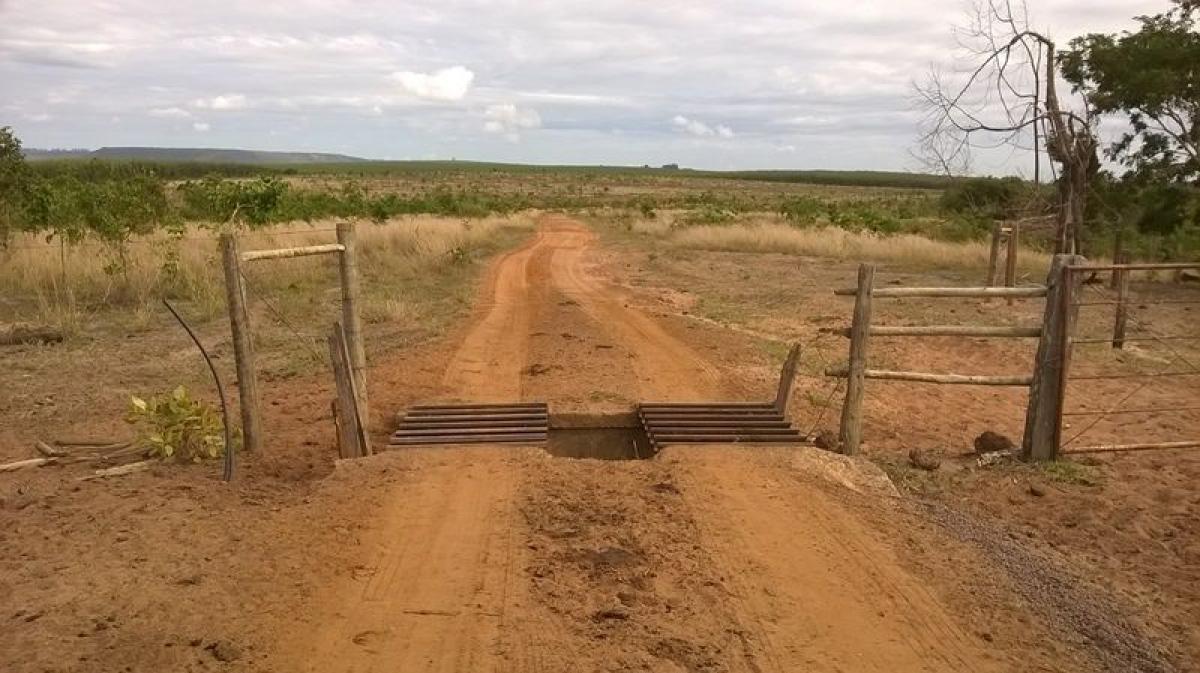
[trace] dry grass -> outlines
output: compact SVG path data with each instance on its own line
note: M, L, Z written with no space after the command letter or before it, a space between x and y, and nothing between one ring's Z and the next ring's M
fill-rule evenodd
M224 285L216 237L208 230L199 228L187 231L182 240L174 241L160 233L130 241L123 256L117 248L94 242L62 247L33 236L19 236L7 251L0 251L0 323L24 320L57 325L72 333L87 315L113 308L134 317L164 296L192 303L195 311L210 318L223 311ZM530 214L467 221L438 217L404 217L380 224L364 221L357 224L361 269L363 277L407 276L461 263L472 251L489 244L504 230L533 228ZM254 263L245 270L259 290L275 292L327 282L335 274L332 259L324 256ZM292 247L334 242L333 220L310 223L291 223L239 236L241 250ZM369 320L405 314L403 307L373 300L368 287ZM112 265L124 259L123 270Z
M869 260L922 268L936 267L987 269L989 246L983 242L946 242L910 234L884 236L868 232L855 232L835 227L799 228L785 224L776 218L763 217L733 225L672 227L670 222L655 220L634 221L631 226L631 232L665 238L669 245L682 248L744 252L769 252L848 260ZM1049 266L1049 255L1038 251L1023 248L1019 257L1020 272L1041 276Z

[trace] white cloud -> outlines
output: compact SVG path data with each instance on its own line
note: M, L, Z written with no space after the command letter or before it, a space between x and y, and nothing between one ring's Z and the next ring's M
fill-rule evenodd
M671 120L673 125L678 129L689 134L702 137L709 137L732 138L734 134L733 130L729 127L725 125L721 125L711 126L695 119L691 119L681 115L676 115Z
M543 123L538 112L531 108L522 108L510 103L489 105L484 112L484 131L491 133L502 134L511 141L516 142L520 137L520 130L539 128Z
M197 132L203 133L209 131L211 127L209 123L203 122L194 122L192 125L193 130Z
M210 98L202 98L194 100L192 106L203 109L222 110L233 110L245 108L248 102L246 97L241 94L226 94L217 96Z
M148 111L148 114L153 117L176 119L188 119L192 117L191 113L179 107L172 106L172 107L153 108Z
M455 66L430 73L403 71L393 73L392 78L398 82L405 91L420 98L441 101L458 101L465 97L471 87L474 77L474 72L462 66Z

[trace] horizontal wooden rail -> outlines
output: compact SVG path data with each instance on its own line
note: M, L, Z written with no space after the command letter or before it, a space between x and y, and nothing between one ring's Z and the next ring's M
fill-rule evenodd
M892 337L947 336L980 337L1039 337L1042 331L1042 327L998 326L946 325L937 326L870 326L869 336ZM845 337L850 335L849 328L822 328L819 332L836 334Z
M1115 264L1092 265L1088 264L1080 265L1072 265L1067 268L1072 272L1079 271L1102 271L1125 270L1171 270L1200 269L1200 262L1185 262L1183 263L1149 263Z
M868 379L907 381L940 384L1001 386L1030 386L1033 377L1025 375L1016 376L944 374L902 371L877 370L866 369L863 376ZM826 376L843 378L847 377L847 368L842 366L828 368L825 372Z
M1131 452L1157 450L1179 449L1200 448L1200 441L1175 441L1173 442L1159 442L1128 444L1118 444L1087 446L1062 451L1059 453L1070 454Z
M1068 412L1064 412L1062 416L1097 416L1137 414L1200 411L1200 406L1179 406L1173 407L1134 408L1126 409L1102 410L1088 410Z
M1044 297L1047 291L1044 286L1026 286L1024 287L896 287L873 289L872 296L876 298L924 297L942 297L989 298ZM833 291L836 296L854 296L858 290L852 288L844 288Z
M259 250L242 253L241 258L242 262L271 259L291 258L305 256L343 252L346 248L341 244L325 244L291 248Z

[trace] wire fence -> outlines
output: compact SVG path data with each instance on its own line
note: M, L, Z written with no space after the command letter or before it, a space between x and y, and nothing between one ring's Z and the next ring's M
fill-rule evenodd
M1079 298L1072 302L1072 310L1077 312L1084 307L1115 307L1113 318L1116 327L1110 337L1087 334L1070 336L1071 345L1110 344L1116 350L1128 342L1154 344L1153 357L1120 357L1121 369L1067 373L1066 379L1068 383L1089 382L1085 395L1092 397L1108 395L1103 382L1129 382L1130 387L1115 394L1116 400L1100 409L1080 408L1062 411L1063 418L1085 418L1089 421L1060 443L1060 450L1067 453L1111 452L1193 448L1200 447L1200 420L1188 415L1200 409L1193 401L1179 401L1174 391L1167 389L1172 380L1200 376L1199 354L1185 353L1181 346L1200 340L1200 331L1196 330L1197 321L1182 321L1189 333L1164 333L1148 320L1133 313L1132 306L1143 312L1154 306L1177 306L1200 303L1200 298L1157 298L1147 295L1134 297L1119 295L1114 301L1113 291L1101 286L1084 285ZM1117 421L1123 417L1165 415L1193 424L1184 431L1195 433L1193 438L1175 438L1124 444L1113 441L1067 449L1108 421ZM1132 270L1200 268L1200 264L1181 263L1156 265L1146 264L1105 265L1073 267L1072 272L1081 273L1110 270L1116 273L1127 273ZM1112 434L1119 434L1113 422L1103 426ZM1134 329L1126 334L1123 321ZM1079 326L1083 322L1076 318L1073 323Z

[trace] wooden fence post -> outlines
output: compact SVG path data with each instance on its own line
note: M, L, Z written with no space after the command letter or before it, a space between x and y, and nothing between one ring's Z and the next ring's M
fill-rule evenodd
M1070 334L1073 327L1074 299L1081 280L1077 274L1070 274L1066 267L1079 262L1083 259L1075 255L1057 254L1053 259L1047 279L1047 292L1042 331L1039 341L1031 385L1022 444L1022 458L1037 460L1054 460L1058 454L1067 369L1069 362Z
M244 450L255 452L262 449L262 430L258 396L255 362L249 318L246 306L244 287L241 274L237 239L230 233L222 233L220 239L220 245L225 278L227 304L229 313L238 383Z
M1114 238L1112 259L1114 264L1129 263L1124 258L1124 228L1118 228L1114 234ZM1110 289L1115 291L1119 289L1121 271L1114 269L1110 278Z
M1003 226L1000 222L996 222L993 226L991 236L991 241L989 251L989 259L986 286L991 287L995 286L997 278L1000 246L1002 237L1002 230Z
M1019 251L1019 223L1013 222L1010 226L1006 254L1005 287L1014 287L1016 283L1017 264ZM1014 300L1010 298L1006 301L1009 306L1013 305Z
M857 454L860 448L862 433L862 406L864 391L866 360L871 317L873 281L876 266L869 264L861 264L858 273L858 283L850 335L850 339L846 393L842 411L839 438L842 453L849 455Z
M339 264L342 298L343 323L345 331L346 346L350 356L352 372L355 380L359 413L364 430L369 426L369 406L365 354L359 310L359 286L357 268L356 240L353 222L339 222L336 226L338 241L344 248L339 257Z
M1120 269L1122 270L1114 270L1114 278L1117 282L1117 303L1115 313L1112 347L1116 349L1123 349L1125 339L1128 316L1128 304L1130 285L1130 270ZM1126 257L1123 252L1121 257L1114 261L1119 264L1128 264Z
M335 380L335 425L338 435L339 458L356 458L365 454L365 446L362 442L363 432L358 411L352 369L345 340L345 334L340 324L335 323L328 339L330 358Z

